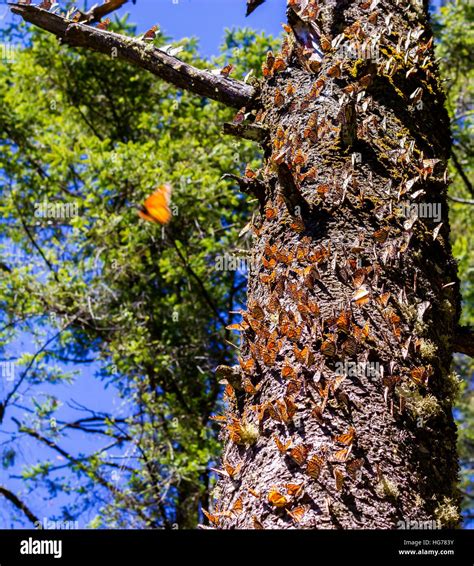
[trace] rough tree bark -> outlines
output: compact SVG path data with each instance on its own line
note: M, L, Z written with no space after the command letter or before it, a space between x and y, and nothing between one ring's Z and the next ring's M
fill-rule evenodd
M224 462L231 466L218 487L218 507L210 521L225 528L395 528L411 521L438 521L443 526L454 526L458 520L456 435L451 410L454 385L450 370L453 337L459 314L459 286L449 242L446 196L446 164L450 150L449 124L438 82L426 8L405 2L296 2L287 10L291 32L279 55L268 58L260 96L264 110L260 120L271 136L262 174L266 189L263 218L255 230L254 268L249 279L248 311L243 314L240 371L244 392L227 388L231 404L227 415ZM415 204L436 202L442 211L441 219L414 218ZM237 475L232 468L243 463Z
M269 54L263 68L265 79L255 87L199 71L134 40L65 20L31 6L15 6L12 10L71 44L110 53L145 68L176 85L236 107L245 106L225 132L259 141L265 149L265 164L259 173L248 172L238 185L259 198L261 215L253 227L255 237L246 313L237 329L242 332L240 366L219 369L218 376L227 380L228 411L221 419L225 446L215 506L207 515L212 525L221 528L397 528L411 521L437 521L436 525L453 526L458 522L456 434L450 407L457 383L450 373L452 351L472 352L472 332L456 330L460 309L459 284L449 242L446 165L450 152L449 124L435 64L426 5L406 1L289 0L287 35L280 54ZM249 13L264 1L248 0Z

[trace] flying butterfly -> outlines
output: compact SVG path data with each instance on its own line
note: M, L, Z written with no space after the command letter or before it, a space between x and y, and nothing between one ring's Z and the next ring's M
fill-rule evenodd
M171 220L172 214L169 206L171 198L172 188L169 184L163 184L158 187L153 194L148 197L140 208L138 213L140 217L148 221L164 225L168 223Z

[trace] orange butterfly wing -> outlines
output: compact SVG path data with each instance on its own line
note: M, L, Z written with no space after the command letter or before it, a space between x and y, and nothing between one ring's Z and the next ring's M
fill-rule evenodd
M139 216L145 220L164 225L170 221L172 215L169 206L171 198L171 185L165 184L159 187L156 191L145 200L142 210L139 211Z

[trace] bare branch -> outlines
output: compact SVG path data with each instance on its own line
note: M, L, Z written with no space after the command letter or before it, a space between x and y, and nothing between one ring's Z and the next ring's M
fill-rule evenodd
M31 5L10 4L12 8L12 12L21 16L25 20L56 35L59 39L71 46L82 47L109 55L128 62L138 67L143 68L174 86L217 101L232 107L239 108L251 106L250 102L256 96L256 88L220 74L214 74L208 71L196 68L170 55L151 44L112 32L95 28L85 24L71 22L62 17Z
M458 327L457 331L454 336L453 341L453 351L459 353L474 357L474 329L471 327L460 326L462 327Z
M268 136L268 131L264 128L250 124L240 124L224 123L223 128L223 133L250 140L262 144L267 140Z
M99 22L103 17L122 7L129 0L105 0L103 5L96 5L91 8L88 12L81 13L81 17L79 21L90 24Z
M457 197L453 197L449 195L448 194L448 199L454 202L457 202L463 204L474 205L474 200L465 199Z
M16 495L4 487L0 485L0 495L2 495L14 505L18 509L22 511L29 520L33 523L39 523L40 521L39 519Z
M248 16L259 6L265 2L265 0L247 0L247 7L246 16Z
M239 176L232 174L224 174L221 179L231 179L237 182L241 191L247 194L255 196L258 200L260 204L261 211L263 212L266 196L266 186L263 182L256 178L239 177Z
M474 188L471 182L464 171L462 166L456 154L452 148L451 150L451 156L456 169L461 178L470 194L474 196Z

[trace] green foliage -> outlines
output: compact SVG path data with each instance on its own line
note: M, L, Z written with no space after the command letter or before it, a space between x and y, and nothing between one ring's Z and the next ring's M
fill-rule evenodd
M76 516L100 499L100 512L89 524L94 527L195 527L200 503L206 505L210 480L209 464L218 457L217 428L208 418L219 409L221 389L214 376L215 366L233 361L234 351L225 344L231 337L225 327L233 320L229 312L242 303L246 280L237 272L215 270L215 256L248 247L239 234L253 207L222 175L242 172L246 162L259 159L256 145L222 137L222 124L232 118L233 112L207 100L174 90L151 75L99 54L67 49L48 34L31 29L31 41L12 62L4 61L0 67L0 180L2 187L0 238L0 260L5 266L0 285L1 321L0 346L18 351L16 382L21 383L5 412L13 411L19 428L11 440L27 437L60 454L61 463L32 461L22 473L30 489L46 488L51 496L60 493L72 496L64 513ZM104 444L87 454L77 453L70 432L86 434L91 426L84 418L74 423L58 418L61 400L50 386L84 380L82 371L92 361L99 377L123 400L115 415L87 409L96 435ZM253 71L258 76L263 53L276 42L248 30L229 31L221 57L212 63L199 59L195 40L182 40L181 58L203 68L232 61L237 77ZM166 182L173 186L173 220L165 230L139 219L136 209L158 184ZM67 205L78 213L61 220L35 217L40 203ZM32 337L35 349L17 346L24 335ZM126 21L114 23L116 30L134 32ZM4 466L10 465L13 455L4 452ZM168 42L162 36L156 44Z
M474 68L472 64L474 57L474 5L468 0L456 0L445 5L441 10L436 25L438 38L437 55L441 57L440 66L447 96L447 106L450 114L454 141L450 171L453 181L449 192L449 196L474 201L473 181L474 177ZM474 470L473 466L474 458L474 360L461 356L456 356L455 369L463 380L456 413L459 432L459 449L461 461L461 488L465 496L463 505L466 517L474 518ZM452 231L453 252L458 261L463 301L461 322L465 325L474 325L474 205L450 201L450 220Z

